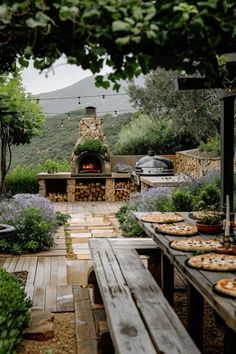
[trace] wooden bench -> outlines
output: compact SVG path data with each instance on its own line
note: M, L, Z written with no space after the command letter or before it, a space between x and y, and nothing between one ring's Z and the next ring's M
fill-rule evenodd
M148 270L143 264L138 254L135 249L123 247L117 247L111 243L114 241L107 239L92 239L89 243L94 267L94 271L104 305L109 329L114 347L116 353L124 354L129 353L139 354L144 353L150 354L154 353L171 354L195 354L200 353L172 308L169 304L156 282Z

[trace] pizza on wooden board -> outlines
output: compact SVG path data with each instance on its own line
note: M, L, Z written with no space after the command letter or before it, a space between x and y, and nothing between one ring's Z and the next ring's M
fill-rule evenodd
M186 263L190 266L194 268L195 268L213 271L235 271L236 269L236 256L234 255L230 255L214 253L209 253L207 254L206 254L194 256L188 259Z
M170 223L183 221L184 219L183 217L177 214L173 213L149 213L147 214L143 214L141 218L142 221L156 223Z
M185 223L181 223L179 224L161 224L157 226L156 231L159 232L171 235L182 236L190 235L194 235L198 233L198 230L196 226Z
M224 278L222 279L221 279L215 284L214 285L214 290L215 290L219 293L229 296L234 297L236 298L236 278L227 278L229 279Z
M219 241L212 239L206 240L202 238L187 238L189 239L174 240L170 242L170 246L175 249L183 251L204 251L206 252L215 250L222 247L222 245Z

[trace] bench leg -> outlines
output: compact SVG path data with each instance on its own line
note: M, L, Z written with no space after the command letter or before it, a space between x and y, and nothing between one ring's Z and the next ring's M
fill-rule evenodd
M188 308L187 328L190 335L198 347L200 351L202 351L203 345L203 320L204 302L203 298L195 288L189 283L187 288L188 294L188 300L187 304Z
M113 354L115 353L114 348L106 321L101 321L99 322L98 335L98 348L99 354Z
M93 300L95 304L103 304L103 301L101 295L100 290L98 286L94 270L91 268L88 273L88 284L91 284L93 287Z
M167 256L162 253L161 254L161 287L166 298L172 307L174 304L174 268Z

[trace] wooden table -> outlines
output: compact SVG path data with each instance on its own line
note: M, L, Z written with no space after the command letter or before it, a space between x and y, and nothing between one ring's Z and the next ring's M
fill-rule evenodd
M165 235L157 232L153 224L141 221L143 213L135 212L134 215L142 229L157 243L161 250L161 287L167 299L173 305L174 281L174 269L177 269L188 283L188 308L187 312L188 316L187 325L190 334L200 349L202 349L203 331L203 299L211 306L225 323L225 331L224 354L233 354L236 341L236 300L216 294L213 289L214 282L222 278L232 278L236 277L235 272L223 272L200 270L191 268L184 262L193 254L190 252L184 252L172 249L169 244L176 236ZM184 216L184 220L194 224L194 220L189 218L187 213L178 213ZM200 235L207 239L212 238L212 236ZM182 238L178 236L178 239Z

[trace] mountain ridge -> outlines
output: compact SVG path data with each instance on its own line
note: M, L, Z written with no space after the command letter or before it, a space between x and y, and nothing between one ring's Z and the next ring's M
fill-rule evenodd
M95 87L95 76L91 75L71 85L61 89L35 95L38 99L43 111L46 114L57 114L66 113L89 106L95 106L98 115L109 113L135 112L135 111L130 102L127 93L128 86L132 83L122 80L119 82L121 86L119 92L114 91L111 86L107 89ZM141 76L133 81L136 85L142 86L144 82L144 77Z

